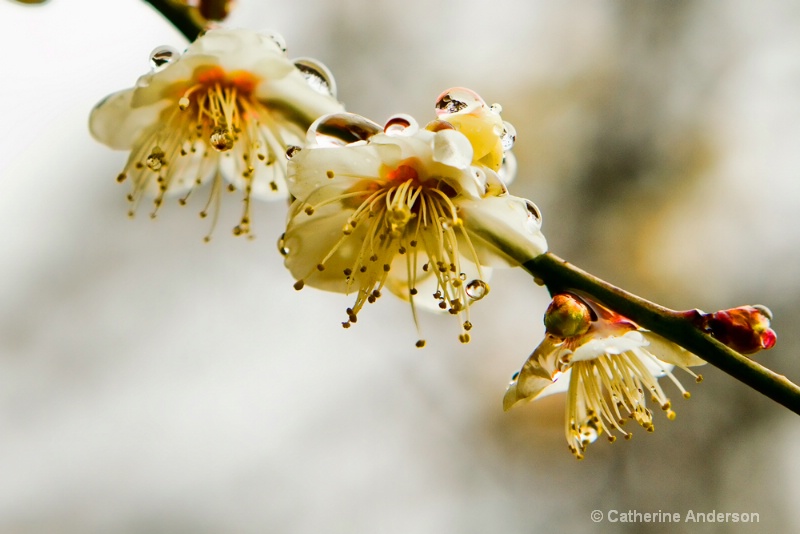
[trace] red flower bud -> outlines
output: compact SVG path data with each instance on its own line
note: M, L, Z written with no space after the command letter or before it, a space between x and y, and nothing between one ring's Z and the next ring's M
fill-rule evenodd
M752 354L763 349L770 349L775 345L777 337L775 332L769 327L772 316L770 309L760 306L743 306L710 314L704 315L704 324L707 332L729 347L743 354Z

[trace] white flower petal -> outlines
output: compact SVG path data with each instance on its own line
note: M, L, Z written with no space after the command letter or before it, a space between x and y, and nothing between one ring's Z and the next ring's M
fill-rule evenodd
M547 242L540 230L541 222L538 216L538 208L533 214L528 200L508 195L499 197L486 197L479 200L465 200L458 203L459 215L463 221L481 264L497 266L516 266L547 251Z
M443 130L435 133L433 140L432 160L454 168L463 170L468 168L472 162L473 152L472 146L467 138L462 134L454 130Z
M132 109L131 104L134 90L128 89L111 94L96 105L90 114L89 125L90 131L97 140L112 148L127 150L131 149L144 132L159 120L159 116L169 103L164 101L158 106L152 106L144 108Z
M583 361L595 359L604 354L611 355L616 355L631 351L637 348L646 347L648 343L639 331L630 331L621 336L613 336L601 338L597 338L593 337L574 350L571 359L572 362Z

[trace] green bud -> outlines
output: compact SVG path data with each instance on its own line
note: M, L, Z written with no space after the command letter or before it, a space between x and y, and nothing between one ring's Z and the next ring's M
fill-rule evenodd
M588 306L581 300L572 294L566 293L562 293L554 296L553 300L545 313L544 322L547 332L552 334L561 338L566 338L581 335L587 332L592 322L592 313Z

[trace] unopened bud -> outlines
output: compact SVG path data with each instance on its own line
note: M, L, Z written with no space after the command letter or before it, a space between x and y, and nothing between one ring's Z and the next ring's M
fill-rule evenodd
M760 306L743 306L727 310L719 311L705 316L705 325L708 332L722 343L743 354L752 354L763 349L770 349L775 345L777 337L775 332L769 327L772 316L770 309Z
M544 322L547 332L559 337L564 338L571 337L584 334L588 331L592 321L592 314L587 304L574 295L567 293L561 293L554 296L553 300L546 311L544 318Z

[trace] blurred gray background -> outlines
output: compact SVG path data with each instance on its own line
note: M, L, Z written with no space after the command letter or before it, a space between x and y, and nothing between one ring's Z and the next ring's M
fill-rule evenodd
M797 417L713 368L702 368L703 384L677 373L694 396L687 402L667 383L679 417L672 423L658 413L654 435L637 429L631 442L598 440L580 463L568 453L563 433L564 396L556 396L503 413L500 404L507 381L539 341L547 295L519 270L495 271L490 297L473 308L473 342L462 347L450 317L424 316L421 324L429 347L417 351L409 306L389 296L363 312L357 325L346 331L339 325L352 298L308 289L297 294L275 248L286 209L281 203L257 206L254 242L229 235L239 211L232 196L211 243L201 242L208 223L171 201L153 222L143 209L132 222L125 217L127 188L114 182L127 156L94 143L85 127L90 108L106 94L130 86L148 67L148 52L161 43L184 49L186 41L140 0L55 0L37 9L0 1L0 113L4 127L0 164L0 533L296 533L675 532L797 532L800 528L800 422ZM287 39L290 57L314 56L331 67L347 109L380 121L403 111L426 123L441 90L463 85L504 106L503 117L516 125L519 174L511 193L533 199L544 213L544 226L552 251L608 280L673 308L719 309L760 302L773 309L779 345L757 359L796 380L800 378L798 289L800 162L800 1L561 1L407 0L403 2L239 0L230 25L279 30ZM590 521L591 510L759 513L760 524L628 524Z

